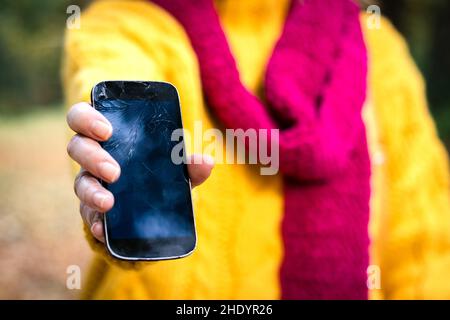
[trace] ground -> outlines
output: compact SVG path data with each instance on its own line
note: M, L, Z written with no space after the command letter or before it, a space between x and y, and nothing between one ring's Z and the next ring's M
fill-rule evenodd
M41 112L13 118L0 118L0 299L76 299L80 290L70 290L66 288L67 268L71 265L78 265L81 269L81 277L85 276L91 253L83 237L81 219L78 213L78 203L73 193L72 177L73 173L70 161L66 153L66 144L69 134L62 110Z

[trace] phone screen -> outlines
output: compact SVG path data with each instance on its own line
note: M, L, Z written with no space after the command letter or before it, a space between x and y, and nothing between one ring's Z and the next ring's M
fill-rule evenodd
M112 137L107 141L102 143L102 147L118 162L121 168L120 178L114 183L103 185L114 194L115 202L113 208L105 214L105 230L107 246L112 255L118 258L136 260L151 260L177 258L187 255L195 249L196 237L190 183L185 162L176 165L171 156L173 147L181 141L171 141L172 131L182 128L182 122L177 88L166 82L105 81L98 84L92 89L92 101L94 108L100 112L111 122L113 129Z

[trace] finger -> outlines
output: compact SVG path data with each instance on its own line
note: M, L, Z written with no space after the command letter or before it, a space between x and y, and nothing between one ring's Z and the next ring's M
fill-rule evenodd
M97 221L92 225L91 230L92 235L98 240L103 243L105 242L104 231L104 227L102 222L101 221Z
M95 140L102 141L109 139L112 133L112 126L108 120L99 112L96 110L89 104L85 102L81 102L76 104L71 107L67 114L67 122L70 128L74 131L83 135L91 138Z
M209 177L214 166L214 161L212 157L208 155L192 155L188 157L188 171L191 181L192 187L198 186L202 183Z
M90 230L92 235L99 241L104 243L105 239L104 238L104 231L101 213L98 212L94 209L83 203L81 203L80 206L80 213L82 217L84 222L88 227Z
M67 147L67 151L71 158L77 162L83 168L96 177L108 182L111 183L117 180L120 174L120 167L116 161L100 146L98 142L86 137L77 134L72 138Z
M109 210L113 207L114 203L114 198L112 193L104 188L96 178L86 171L82 169L75 179L74 187L75 193L81 202L96 210L100 212L105 212Z

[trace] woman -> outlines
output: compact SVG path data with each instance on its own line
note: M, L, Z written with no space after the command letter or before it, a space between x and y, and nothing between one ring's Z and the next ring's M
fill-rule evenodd
M433 298L450 296L450 284L443 280L450 265L450 230L447 159L426 109L423 84L402 40L385 19L378 30L368 28L364 16L359 23L355 5L349 1L307 1L303 3L271 0L219 1L170 1L159 0L153 3L149 1L97 1L83 14L80 30L70 30L66 39L65 85L68 104L88 100L92 84L105 79L161 80L173 83L179 90L185 127L191 130L195 120L201 120L204 128L280 128L280 176L262 176L251 166L217 164L210 178L195 190L199 244L196 253L185 259L147 264L135 270L108 257L101 242L103 233L96 211L107 211L113 204L112 196L105 193L96 207L94 196L103 191L93 177L104 178L98 166L108 157L95 141L107 138L111 131L106 121L101 135L90 135L92 126L101 116L86 105L78 104L69 111L69 124L79 135L69 146L70 155L84 168L76 183L76 192L82 200L81 211L87 223L97 222L87 227L89 241L98 254L85 287L86 298L342 298L363 299L367 297L366 269L369 264L379 266L382 287L369 292L373 298ZM119 167L109 158L106 173L112 180L119 175ZM199 183L208 174L210 166L190 168L191 175L200 172ZM368 229L370 184L370 263ZM367 87L367 55L370 61Z

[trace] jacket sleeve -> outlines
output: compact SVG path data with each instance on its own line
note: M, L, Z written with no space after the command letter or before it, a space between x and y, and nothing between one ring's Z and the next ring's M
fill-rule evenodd
M84 101L89 102L91 89L96 83L105 80L150 80L171 81L168 56L175 56L180 52L186 52L185 46L189 44L182 30L169 15L153 4L145 2L115 1L96 1L82 14L80 28L66 31L63 62L63 84L65 96L65 103L67 107L77 102ZM113 258L107 253L104 245L91 236L89 229L85 227L86 237L92 249L98 253L110 263L126 268L135 268L137 263L122 262ZM176 65L187 61L187 57L181 57L172 63L171 68L182 69L195 63L186 63L182 66ZM188 96L181 99L182 104L190 105L198 103ZM78 171L78 166L74 163L74 172ZM185 91L183 85L174 83Z
M424 82L409 53L406 43L388 21L383 20L379 29L370 29L366 27L365 33L369 49L371 62L370 79L373 97L375 117L378 125L380 147L383 154L377 158L384 177L384 182L375 196L382 202L378 232L374 243L380 266L382 291L385 299L433 299L450 298L450 231L449 170L447 153L439 138L427 106Z

